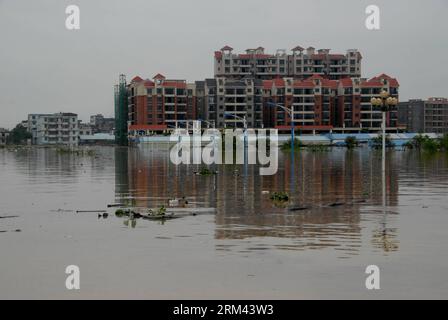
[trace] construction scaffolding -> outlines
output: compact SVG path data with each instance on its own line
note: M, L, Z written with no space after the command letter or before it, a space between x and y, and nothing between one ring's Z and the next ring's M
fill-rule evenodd
M126 77L122 73L119 77L119 84L114 86L115 115L115 140L116 144L123 146L128 146L128 94L127 90Z

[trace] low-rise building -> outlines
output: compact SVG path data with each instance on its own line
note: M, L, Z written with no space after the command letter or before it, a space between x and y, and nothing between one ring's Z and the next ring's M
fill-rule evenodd
M56 113L54 114L30 114L28 117L28 125L27 127L32 136L32 143L38 145L78 145L79 135L79 127L77 114L71 113Z
M0 145L6 145L8 138L10 134L11 133L7 130L3 128L0 128Z
M434 97L426 100L418 99L414 99L404 102L399 103L398 110L398 114L399 122L407 127L407 132L420 133L435 133L444 134L448 133L448 98L434 98Z
M82 136L90 136L94 134L94 128L95 128L92 124L88 123L82 123L80 120L78 124L79 130L79 135Z
M96 115L92 115L90 118L90 125L92 126L93 132L94 133L106 133L113 134L115 125L115 118L108 118L104 117L101 113Z

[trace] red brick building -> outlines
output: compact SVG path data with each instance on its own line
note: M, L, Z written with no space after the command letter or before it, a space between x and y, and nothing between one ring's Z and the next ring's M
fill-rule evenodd
M196 101L195 84L189 84L184 80L172 80L166 79L162 74L158 74L151 80L144 80L138 76L132 79L128 87L129 93L128 104L129 118L129 130L162 131L174 127L177 121L181 121L197 119L198 118Z

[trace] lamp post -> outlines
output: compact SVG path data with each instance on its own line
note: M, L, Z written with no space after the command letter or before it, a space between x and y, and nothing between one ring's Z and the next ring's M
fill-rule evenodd
M228 117L232 117L236 119L241 120L243 121L244 131L244 146L246 149L247 145L247 123L246 116L242 117L236 115L232 113L227 113L226 111L225 116Z
M271 102L267 102L267 104L272 106L274 107L278 107L287 112L291 119L291 148L293 151L294 147L295 133L294 112L294 107L288 108L280 104L275 103Z
M383 90L380 94L380 98L375 98L374 96L371 100L372 107L377 107L381 108L382 114L382 153L383 167L383 171L385 171L385 165L386 143L386 113L390 111L392 107L396 106L398 103L398 99L390 96L388 92Z
M386 204L386 112L390 111L392 107L396 106L398 103L398 99L390 96L388 92L383 90L380 94L380 98L376 98L374 97L370 100L373 107L381 108L382 114L382 199L384 215L385 217L386 208L385 210Z

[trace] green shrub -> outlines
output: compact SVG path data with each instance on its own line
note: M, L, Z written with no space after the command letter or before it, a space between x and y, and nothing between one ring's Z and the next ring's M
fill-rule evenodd
M292 149L291 146L291 139L288 140L288 141L281 145L281 150L287 151ZM295 138L294 141L293 147L294 149L298 149L303 146L302 142L299 139Z
M382 135L380 135L377 137L372 139L372 147L375 149L381 149L382 147L382 139L383 139ZM391 148L395 146L389 135L386 135L386 148Z
M358 146L358 140L353 136L347 136L345 140L345 144L348 149L352 149Z

